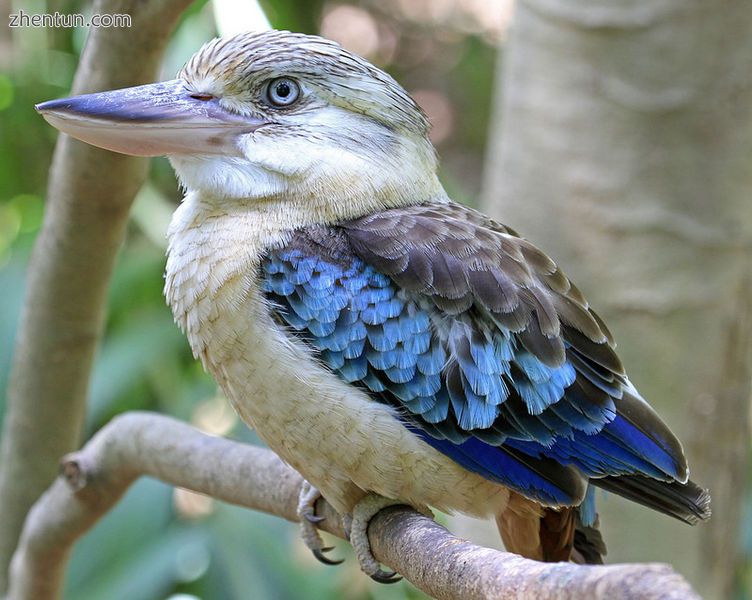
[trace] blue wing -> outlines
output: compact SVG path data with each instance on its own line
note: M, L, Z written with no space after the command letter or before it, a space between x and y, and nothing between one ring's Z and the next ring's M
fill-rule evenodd
M686 466L677 441L629 384L611 347L610 335L574 288L549 260L514 234L474 212L452 205L397 209L336 228L316 228L298 232L288 246L269 253L262 265L262 285L280 319L319 352L320 360L345 381L366 388L375 399L396 406L407 428L466 468L548 505L577 504L582 498L585 478L636 474L668 481L686 479Z

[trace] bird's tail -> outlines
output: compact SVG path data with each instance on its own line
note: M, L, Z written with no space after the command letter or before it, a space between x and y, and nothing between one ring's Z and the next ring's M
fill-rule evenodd
M506 510L497 516L496 520L505 546L508 550L529 558L551 562L571 560L582 564L602 564L607 550L599 529L598 517L594 512L594 504L588 508L585 501L581 506L557 509L545 508L542 512L531 510L534 503L514 493ZM661 481L637 475L590 479L591 484L668 515L691 525L710 517L710 493L690 480L686 483Z
M677 481L667 482L636 475L630 476L608 477L589 480L592 484L602 489L615 493L628 499L692 525L702 520L707 520L711 514L709 492L691 481L683 484Z
M589 480L592 484L692 525L709 518L711 513L709 492L691 481L684 484L677 482L665 482L640 476L622 476ZM594 519L588 517L589 525L583 522L581 507L572 511L574 515L574 535L572 546L571 560L581 564L602 564L607 551L606 546L599 529L599 521L596 514Z

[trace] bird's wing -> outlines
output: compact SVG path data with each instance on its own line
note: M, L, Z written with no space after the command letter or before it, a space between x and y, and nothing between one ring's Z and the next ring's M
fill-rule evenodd
M333 227L316 227L298 231L287 246L269 253L262 266L264 288L283 322L320 352L320 360L346 381L366 388L374 398L397 407L402 421L425 441L466 468L551 506L578 503L584 492L583 478L638 474L662 480L686 481L687 468L680 444L628 381L614 350L611 335L579 291L546 255L509 229L468 208L455 204L438 203L388 210Z

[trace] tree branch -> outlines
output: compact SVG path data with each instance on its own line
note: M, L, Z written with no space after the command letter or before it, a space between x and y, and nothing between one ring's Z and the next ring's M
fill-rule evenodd
M110 509L137 478L146 475L238 505L274 514L294 522L302 477L268 450L206 435L175 419L148 413L132 412L119 416L97 433L82 450L65 456L62 463L62 474L31 509L12 563L8 600L47 600L59 598L64 571L73 543ZM483 599L552 600L594 598L688 599L699 598L682 577L665 564L641 564L604 566L582 566L566 563L542 563L474 545L457 538L430 519L406 507L393 507L379 513L370 524L369 535L374 555L425 592L439 599ZM341 538L345 538L338 515L326 502L320 501L316 512L326 517L320 527Z
M7 568L29 508L55 477L56 463L61 455L79 446L87 388L96 345L102 328L107 288L117 252L123 240L130 205L146 174L147 160L105 152L61 135L56 148L49 183L45 219L30 261L25 303L15 351L0 447L0 504L4 513L0 525L0 595L6 588ZM138 85L154 79L171 31L189 0L142 1L136 0L100 0L92 9L99 14L131 14L131 28L92 28L73 85L74 94Z

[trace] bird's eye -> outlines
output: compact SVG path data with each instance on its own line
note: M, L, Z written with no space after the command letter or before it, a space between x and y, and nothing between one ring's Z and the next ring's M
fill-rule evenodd
M294 103L300 97L300 88L297 82L288 78L279 78L271 81L267 87L266 95L269 102L275 106L288 106Z

